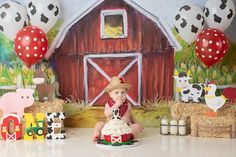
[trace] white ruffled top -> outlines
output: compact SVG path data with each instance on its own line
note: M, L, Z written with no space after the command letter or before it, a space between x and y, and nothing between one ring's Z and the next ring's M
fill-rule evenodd
M103 136L104 135L113 135L117 136L115 135L119 136L124 134L128 134L132 133L132 131L130 127L122 120L118 119L112 119L107 123L105 124L101 132Z

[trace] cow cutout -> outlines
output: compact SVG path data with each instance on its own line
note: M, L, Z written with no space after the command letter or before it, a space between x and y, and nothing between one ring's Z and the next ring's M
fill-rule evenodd
M194 102L198 103L202 100L201 99L202 94L203 96L204 90L205 85L202 83L198 83L190 84L189 80L192 79L192 76L190 76L190 71L188 71L188 73L183 72L179 73L178 74L177 70L175 76L173 76L176 81L177 91L177 92L181 93L181 99L182 101L188 103L191 99Z

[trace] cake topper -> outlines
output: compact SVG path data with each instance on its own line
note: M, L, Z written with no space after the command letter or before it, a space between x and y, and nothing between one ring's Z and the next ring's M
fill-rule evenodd
M113 109L112 119L121 120L121 117L119 113L119 109L115 109L114 111Z

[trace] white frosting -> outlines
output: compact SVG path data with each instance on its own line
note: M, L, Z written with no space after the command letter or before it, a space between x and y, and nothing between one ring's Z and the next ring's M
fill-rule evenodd
M118 135L128 134L132 133L132 131L130 127L122 120L117 119L113 119L111 120L107 123L104 126L101 132L103 136L104 135L115 135L120 136Z

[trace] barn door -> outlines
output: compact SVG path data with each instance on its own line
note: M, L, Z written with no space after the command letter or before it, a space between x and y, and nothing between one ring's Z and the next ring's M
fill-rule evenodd
M126 81L131 84L131 89L126 98L135 106L141 105L141 87L142 65L142 55L139 53L123 53L121 54L98 54L88 55L84 57L84 77L85 101L91 106L95 104L97 105L100 103L104 105L108 97L104 90L113 76L125 77Z

